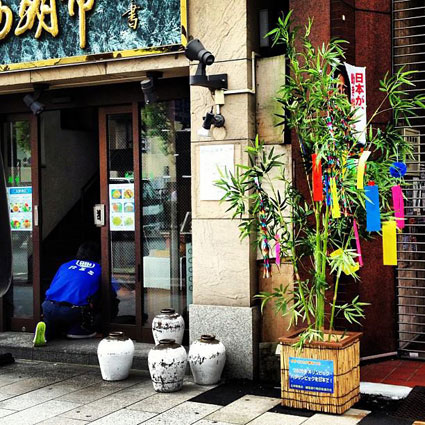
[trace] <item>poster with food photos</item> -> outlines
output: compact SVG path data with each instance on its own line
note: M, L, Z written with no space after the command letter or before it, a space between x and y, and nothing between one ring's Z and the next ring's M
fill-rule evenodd
M134 184L127 184L110 184L109 187L110 221L110 231L135 231L135 209L134 188Z
M12 231L32 231L32 187L8 187L7 189L9 212L10 222Z

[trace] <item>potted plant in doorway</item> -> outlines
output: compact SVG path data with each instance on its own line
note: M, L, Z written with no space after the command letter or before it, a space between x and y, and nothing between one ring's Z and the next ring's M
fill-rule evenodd
M414 84L409 80L411 72L400 69L392 76L386 75L380 83L382 102L362 130L359 107L353 106L345 93L340 74L344 57L343 40L334 40L316 49L310 39L311 19L304 28L290 28L290 13L268 34L278 43L286 45L289 73L276 98L283 108L282 123L295 133L299 145L301 161L305 174L306 189L299 192L287 175L282 157L275 150L257 140L247 149L250 165L238 165L234 174L222 169L222 177L216 184L225 191L222 201L227 201L234 218L239 218L241 238L256 234L256 246L261 249L264 259L264 275L268 278L273 255L279 265L281 260L291 262L294 273L294 282L257 295L263 308L271 300L277 312L290 317L290 323L299 329L281 340L282 405L341 414L359 400L359 333L335 331L335 317L342 316L350 323L358 323L364 316L363 308L366 304L357 296L349 302L340 302L338 298L339 283L342 273L359 280L358 271L362 264L361 239L383 234L384 264L393 265L396 261L396 234L403 226L403 188L406 159L412 154L412 148L396 127L409 125L409 117L415 115L415 108L425 108L424 97L408 98L406 88ZM376 116L391 110L395 121L379 127L372 124Z

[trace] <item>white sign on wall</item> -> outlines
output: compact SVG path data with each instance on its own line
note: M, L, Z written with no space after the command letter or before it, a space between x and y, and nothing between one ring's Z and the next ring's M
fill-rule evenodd
M227 167L227 170L233 173L235 168L234 163L234 144L229 144L225 145L218 145L200 146L200 161L199 165L200 179L200 200L220 200L224 195L224 191L221 189L215 186L215 181L220 179L219 169L223 172Z
M355 117L357 121L355 124L355 128L357 135L358 143L365 145L366 143L367 110L366 95L366 67L358 67L345 63L345 65L349 79L351 92L350 93L352 108L358 108Z

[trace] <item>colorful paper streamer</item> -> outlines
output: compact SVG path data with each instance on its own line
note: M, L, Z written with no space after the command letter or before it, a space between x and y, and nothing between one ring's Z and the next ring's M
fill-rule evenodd
M279 236L276 236L275 253L275 259L277 267L280 268L281 260L281 248Z
M405 226L405 224L404 217L405 219L404 206L404 200L401 186L400 185L396 185L391 188L392 190L392 195L394 211L395 214L397 227L402 230Z
M358 232L358 229L356 220L354 219L353 221L353 225L354 233L356 241L356 245L358 256L358 261L360 266L363 266L363 262L361 250L360 240Z
M397 226L395 221L388 221L383 223L382 231L383 251L383 261L384 265L388 265L392 266L397 265L397 243L396 238Z
M317 154L312 154L312 170L313 192L313 200L318 202L323 201L323 192L322 171L322 167L321 160L317 161Z
M380 231L381 229L380 207L379 204L379 190L377 185L369 185L364 188L366 199L366 230L370 232L375 231Z
M332 201L332 211L331 209L332 214L332 218L336 219L341 217L340 207L339 204L339 200L335 179L336 178L332 177L330 179L330 186Z
M405 175L407 171L407 167L405 163L399 162L394 162L391 166L389 170L392 177L396 178L400 178L404 176Z
M361 155L358 162L357 171L357 189L363 189L364 185L364 176L365 172L366 162L369 157L371 153L370 151L364 151Z

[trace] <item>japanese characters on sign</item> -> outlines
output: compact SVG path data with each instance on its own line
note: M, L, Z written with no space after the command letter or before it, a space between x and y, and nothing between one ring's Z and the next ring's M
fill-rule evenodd
M289 357L289 387L292 389L307 391L330 393L334 393L334 362L330 360L324 360Z
M19 19L14 31L14 36L20 36L33 29L36 22L37 22L36 30L34 35L35 39L39 39L44 31L55 37L59 34L59 30L57 4L57 0L21 0L19 6L18 17ZM68 0L68 12L71 17L75 15L75 3L77 3L79 20L80 48L84 49L86 46L86 13L94 8L94 0ZM14 18L12 9L8 6L0 1L0 40L5 39L12 30Z
M32 187L8 187L7 191L11 229L13 231L32 231Z
M366 143L366 136L367 116L366 105L367 107L366 98L366 67L356 67L346 63L345 65L349 79L351 91L350 89L351 105L352 103L353 108L358 108L355 118L359 121L355 123L355 128L357 133L358 143L365 145Z
M128 10L122 15L123 17L127 16L128 18L128 25L131 29L136 30L138 26L139 21L138 14L138 10L142 8L136 4L134 0L132 0Z
M179 50L186 34L185 23L185 0L151 0L147 2L140 0L124 0L116 2L105 0L0 0L0 72L12 70L73 63L86 61L89 55L98 55L94 59L101 60L137 56L150 53L160 53L172 50Z

